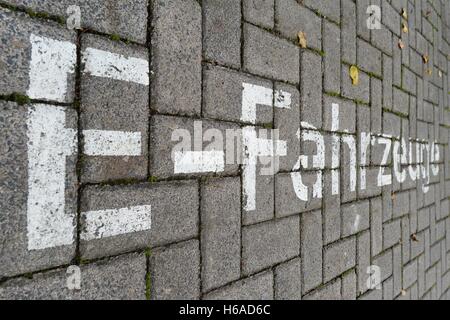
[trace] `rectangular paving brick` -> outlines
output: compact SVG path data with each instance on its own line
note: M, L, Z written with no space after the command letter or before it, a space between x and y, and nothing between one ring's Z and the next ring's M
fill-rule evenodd
M353 237L331 245L325 248L324 249L324 281L327 282L332 279L350 269L356 265L356 239Z
M31 278L27 277L22 277L7 281L0 286L0 300L145 300L145 293L146 259L144 254L130 254L114 258L80 266L79 268L80 276L80 290L74 290L67 286L71 283L71 277L75 276L77 270L72 268L54 270L42 273L34 274Z
M227 2L216 0L207 0L202 3L202 7L204 19L203 41L205 57L218 63L239 68L241 63L240 55L241 43L240 45L241 31L241 8L239 0L234 0Z
M303 293L307 292L321 284L323 279L322 272L323 265L322 250L322 229L321 225L322 217L321 211L314 211L316 212L306 213L301 216L301 254L303 278Z
M266 77L287 81L294 84L299 83L299 48L286 40L278 38L264 30L249 24L244 24L244 51L243 55L244 63L244 69L252 73Z
M200 255L199 244L197 240L193 240L165 248L158 249L151 252L150 261L151 288L150 297L153 300L176 300L183 299L192 300L199 299L200 295Z
M80 249L83 258L90 259L143 249L150 246L154 247L193 238L198 235L198 206L199 202L198 191L198 185L196 181L147 184L124 186L90 186L84 190L81 200L81 227L82 239ZM151 229L119 235L109 235L107 230L102 229L101 225L97 225L95 237L89 236L84 238L83 233L90 235L92 216L103 210L109 210L134 207L135 206L151 206ZM167 197L172 199L169 204L164 201Z
M275 13L276 29L284 36L292 40L297 41L297 36L299 32L304 32L307 40L307 45L320 50L322 47L321 19L315 15L313 11L301 5L296 0L275 0Z
M194 0L169 0L164 2L153 0L152 36L152 69L153 73L151 92L151 108L159 112L172 114L199 115L201 111L201 75L202 69L201 65L202 53L201 12L201 6Z
M82 69L81 81L81 130L98 130L140 133L140 155L130 156L106 157L99 154L85 154L83 158L81 179L83 183L97 183L117 180L130 179L144 180L148 174L148 127L149 111L148 107L149 97L149 89L148 85L106 78L91 74L88 68ZM102 50L126 57L131 57L148 61L148 50L135 46L131 46L93 35L86 35L81 38L83 53L88 49ZM122 68L118 62L116 68ZM87 58L87 54L83 57Z
M273 222L268 222L244 228L242 235L242 245L243 249L242 253L243 273L247 275L252 274L279 263L291 259L300 254L300 222L298 216L294 216Z
M273 283L274 276L272 272L266 272L239 281L229 286L207 294L204 298L206 300L270 300L274 298Z
M76 6L80 8L81 17L80 21L82 29L88 29L107 34L118 35L122 38L145 44L147 38L148 0L120 0L113 2L106 0L95 1L75 0L47 1L31 0L12 0L4 2L21 8L28 9L34 12L45 13L59 17L64 20L70 18L73 11L67 11L72 6Z
M225 179L215 179L207 182L202 185L201 234L201 246L203 261L202 269L203 287L203 291L208 291L239 279L240 275L241 261L240 257L241 245L240 239L241 229L240 178L227 178Z
M298 258L291 261L282 264L275 268L274 274L275 288L275 300L301 300L301 292L302 294L301 285L301 262Z

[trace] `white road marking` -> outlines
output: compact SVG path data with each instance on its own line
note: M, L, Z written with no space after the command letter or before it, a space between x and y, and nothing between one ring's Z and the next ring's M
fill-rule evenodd
M150 205L146 205L142 206L137 206L126 208L103 210L83 212L82 217L84 221L84 227L81 234L81 239L87 241L106 238L126 234L150 230L151 228L151 217L152 211Z
M84 154L91 156L142 156L142 140L140 132L127 132L115 131L93 130L83 130L84 142Z
M225 155L224 151L189 151L185 152L175 152L174 157L174 174L183 174L206 173L219 173L224 171L225 167Z
M44 37L37 36L32 33L30 40L32 46L31 53L29 80L30 85L26 94L32 99L38 99L61 102L66 102L68 86L68 74L74 73L76 61L76 47L73 43L65 41L59 41Z
M65 108L45 105L35 105L30 108L27 122L28 148L28 184L27 217L28 250L38 250L72 244L73 240L75 223L75 212L66 212L65 205L66 161L66 157L76 154L77 140L76 130L65 128L66 118Z
M148 86L149 84L149 64L147 60L133 57L128 58L122 55L88 47L83 54L82 60L85 66L84 72L98 77L109 78L128 82L132 82Z
M257 105L272 106L273 104L273 91L271 88L267 88L260 86L247 83L243 83L242 104L242 113L241 120L249 123L256 124L257 112Z

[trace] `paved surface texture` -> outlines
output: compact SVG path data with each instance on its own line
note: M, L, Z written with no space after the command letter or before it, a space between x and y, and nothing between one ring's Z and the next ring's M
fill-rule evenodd
M0 0L0 299L424 299L450 299L450 2L446 0L97 0ZM274 140L284 141L288 152L280 157L276 173L263 175L263 156L252 168L248 161L218 163L208 151L234 151L234 156L248 155L269 140L267 149L275 149ZM174 150L183 135L187 133L202 163L194 169L178 158ZM270 131L259 140L233 140L229 133ZM79 29L72 26L80 17ZM223 139L223 147L213 147Z

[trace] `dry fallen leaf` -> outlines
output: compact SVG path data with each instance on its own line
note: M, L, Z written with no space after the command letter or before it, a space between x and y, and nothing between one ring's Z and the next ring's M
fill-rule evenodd
M406 22L402 22L402 30L404 33L408 33L409 29L408 30L408 26Z
M359 84L359 69L355 66L351 66L350 69L350 78L352 79L352 83L355 87L356 86Z
M403 296L406 296L407 293L406 290L403 289L401 292L402 297Z
M399 40L398 44L400 49L404 49L405 46L402 40Z
M408 19L408 15L406 9L402 9L402 17L407 20Z
M411 240L414 242L419 242L419 240L416 234L412 234L411 236Z
M431 14L431 10L428 10L427 12L426 10L425 17L429 17Z
M306 35L304 32L298 32L298 37L299 45L303 48L307 48L307 44Z
M427 69L427 73L430 77L433 73L432 69Z
M429 57L426 53L422 58L423 58L423 61L426 65L429 61Z
M441 79L443 75L441 70L439 70L438 74Z

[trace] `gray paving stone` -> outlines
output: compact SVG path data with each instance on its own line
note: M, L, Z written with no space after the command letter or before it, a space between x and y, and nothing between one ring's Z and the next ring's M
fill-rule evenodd
M340 28L330 22L324 21L323 27L324 34L323 38L325 56L324 59L324 91L329 92L340 93L340 75L341 53L341 41ZM336 3L339 7L339 2L331 2Z
M383 92L384 88L383 87L384 82L372 77L371 80L371 117L370 115L371 123L371 132L374 134L381 134L382 119L382 115L383 101L384 97Z
M417 88L416 79L416 75L413 73L408 69L404 67L403 66L402 77L402 88L408 92L409 93L415 95L416 93L416 86Z
M152 300L178 300L183 299L190 300L199 299L200 295L200 261L199 244L197 240L193 240L173 246L152 251L150 259L151 291L150 296Z
M370 238L370 231L366 231L361 233L357 236L357 267L358 289L358 296L362 294L368 290L367 283L369 276L367 272L368 268L371 266L371 262L370 245L371 247Z
M81 12L81 27L85 29L89 29L103 33L114 35L118 35L125 39L145 44L147 38L148 0L119 0L112 3L107 0L94 1L82 0L63 0L55 2L53 1L25 0L10 0L5 2L23 8L30 9L35 12L41 12L61 17L65 19L70 18L67 11L69 7L75 5L79 7Z
M265 272L239 281L229 286L207 294L203 299L208 300L272 300L274 296L273 285L273 281L274 277L272 272Z
M217 288L230 282L238 280L240 276L241 261L240 257L241 253L241 244L240 240L241 230L240 178L225 178L223 179L215 179L205 182L202 186L201 233L202 267L203 291L208 291Z
M344 97L351 99L357 100L361 102L368 103L370 102L370 80L369 76L365 73L361 71L359 73L359 85L353 85L350 76L350 66L346 65L342 65L342 74L341 72L342 77L341 82L342 80L342 93Z
M8 277L56 267L69 263L75 256L75 244L50 248L42 250L28 250L29 241L28 236L28 218L27 220L29 174L27 124L29 112L42 108L50 111L54 109L56 117L58 112L66 112L66 128L71 129L76 128L77 119L76 112L69 108L44 105L28 105L20 106L15 103L0 101L0 131L2 132L0 140L0 177L0 187L1 195L0 207L1 211L0 218L0 252L0 277ZM77 156L75 152L74 155L66 157L66 184L64 208L67 215L73 217L73 237L75 237L75 222L77 194L76 161ZM47 173L44 178L49 178Z
M274 26L274 6L275 8L274 0L243 0L243 13L245 20L252 23L260 26L266 28L272 29Z
M300 254L300 223L298 215L284 219L260 224L244 228L242 232L242 260L243 274L248 275L253 274L266 268L287 260L294 258Z
M198 185L196 181L147 184L124 186L89 186L83 192L81 200L81 225L82 235L86 227L86 218L90 217L86 214L94 211L116 209L147 205L151 205L151 230L137 232L102 238L84 240L82 236L80 250L83 258L90 259L113 255L162 245L189 239L198 235L198 207L199 203L198 194ZM101 227L98 231L97 236L101 236ZM168 204L165 199L172 199Z
M395 10L387 1L383 1L382 4L382 23L386 26L394 33L397 35L400 35L400 22L401 18L400 17L400 13Z
M313 185L317 179L317 174L313 172L302 172L301 174L303 183L308 187L308 201L302 201L297 196L293 184L291 174L277 174L275 180L275 188L276 192L275 201L275 209L277 217L283 217L295 214L309 211L319 209L322 207L322 203L321 199L313 198Z
M69 269L59 269L42 273L35 274L30 278L23 277L7 281L0 286L0 300L145 300L145 295L146 259L144 254L129 254L90 264L80 266L80 290L71 290L68 285L71 283L71 277L75 274Z
M383 224L383 246L384 250L385 250L399 243L401 238L401 220L397 220L390 223L387 223Z
M350 271L343 276L342 281L342 299L345 300L356 300L357 284L357 279L356 272L354 271Z
M393 47L392 38L392 32L388 29L387 28L382 26L382 28L377 30L372 30L371 35L371 43L376 47L382 51L384 53L388 55L392 55L392 45Z
M371 236L372 256L378 255L383 249L383 229L382 222L383 224L382 207L382 198L371 199L370 205L371 213Z
M327 131L332 131L333 120L332 107L333 104L339 104L339 128L336 132L345 133L349 133L354 134L356 131L356 104L351 101L330 96L324 95L323 120L323 129ZM370 130L366 131L370 133Z
M301 254L303 278L303 284L302 288L304 293L308 292L321 284L323 279L322 272L323 268L322 247L322 216L321 211L317 211L303 214L301 218Z
M52 39L58 41L62 41L69 42L74 44L76 39L76 33L68 30L56 23L52 22L48 22L40 23L24 14L0 8L0 27L3 31L0 37L0 42L2 45L0 48L0 70L2 70L2 76L0 80L0 95L9 95L15 93L26 95L30 95L28 91L31 85L30 72L32 53L32 44L30 40L31 35ZM59 89L51 98L39 97L40 100L55 100L69 103L73 102L75 90L75 70L69 68L70 71L67 75L67 86L65 91L61 85L49 84ZM34 93L32 98L36 98Z
M201 74L202 70L201 63L202 55L201 6L195 0L167 0L163 2L156 0L152 0L153 6L152 33L152 68L153 72L151 92L151 108L162 113L190 115L199 115L201 111Z
M332 175L331 171L324 172L324 187L325 185L324 194L324 207L323 211L324 217L324 244L329 244L336 241L340 239L341 233L341 220L340 199L340 195L332 195Z
M370 41L370 38L371 30L367 28L367 20L369 17L368 13L367 15L367 10L369 6L371 1L367 0L358 0L357 2L356 0L357 14L357 35L362 38L368 40L366 41Z
M297 41L297 36L299 32L304 32L307 40L307 45L320 50L322 47L322 36L321 19L310 10L302 6L294 0L275 0L275 13L276 29L284 36L292 40Z
M368 229L370 226L370 201L361 201L363 202L347 204L341 207L343 235L345 237L359 233L361 231Z
M275 300L301 300L301 292L302 294L301 285L301 262L298 258L291 261L282 264L275 268L274 274L275 276L274 280L275 282Z
M380 267L381 275L381 281L383 282L387 279L392 276L393 272L393 257L392 250L386 250L388 251L384 251L381 255L376 258L372 260L373 265Z
M410 203L409 195L409 191L405 191L400 193L396 193L393 199L393 213L394 217L401 217L408 214L410 210L409 209L409 201Z
M148 107L149 97L149 88L145 85L95 76L90 74L88 70L84 69L81 76L81 130L98 130L132 132L139 132L141 136L141 156L113 157L83 155L81 179L83 183L97 183L125 179L146 179L148 171L148 127L149 111ZM83 35L81 40L83 53L88 48L106 51L126 57L130 57L148 60L148 50L143 48L112 41L96 35Z
M226 2L218 0L207 0L202 3L202 7L204 20L203 41L205 57L220 64L228 65L239 68L241 63L240 59L241 39L241 6L239 0L234 0Z
M339 275L343 273L356 266L356 238L352 237L324 248L324 281L327 282L333 279Z
M358 50L357 62L359 67L368 72L372 73L376 75L381 76L382 72L382 53L377 49L365 41L358 38L357 46Z
M244 69L252 73L266 77L287 81L294 84L299 83L299 72L300 68L299 63L299 48L286 40L276 37L268 32L249 24L244 24L244 51L243 56L244 62Z
M301 77L300 81L301 103L301 121L306 122L319 129L322 127L322 57L314 53L305 50L301 55Z
M393 66L392 72L393 78L393 85L400 87L401 86L402 76L401 71L402 73L402 55L403 55L402 51L399 47L398 44L399 40L400 39L395 36L393 38L393 58L392 56Z
M357 53L356 36L356 6L354 2L350 0L342 0L342 13L341 28L342 50L342 59L346 62L352 64L356 64Z

